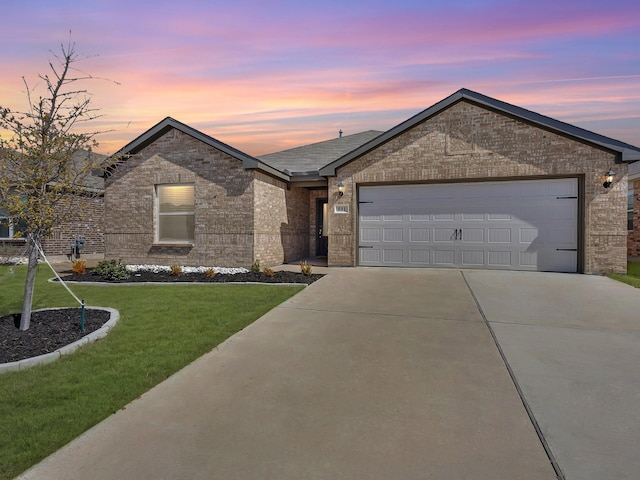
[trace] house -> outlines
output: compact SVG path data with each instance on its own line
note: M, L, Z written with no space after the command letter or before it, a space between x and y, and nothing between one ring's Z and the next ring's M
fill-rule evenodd
M628 195L627 218L628 242L628 256L640 257L640 162L636 162L629 165L628 176Z
M257 258L263 266L295 261L312 256L326 256L330 266L456 267L593 273L626 272L627 238L627 164L640 159L640 148L608 138L469 90L462 89L386 132L364 132L255 158L168 117L124 147L105 182L104 238L106 258L120 258L129 263L147 263L247 267Z
M88 255L99 258L104 256L104 241L102 227L104 212L104 201L103 194L104 180L102 170L96 170L82 178L82 193L69 195L58 205L59 213L64 219L53 227L51 234L42 240L42 249L49 258L64 258L70 254L72 244L78 239L83 239L82 255ZM7 212L0 205L0 259L22 257L26 256L26 239L22 236L21 222L9 218ZM87 151L77 151L72 158L73 162L86 162ZM92 162L98 163L108 157L91 152Z

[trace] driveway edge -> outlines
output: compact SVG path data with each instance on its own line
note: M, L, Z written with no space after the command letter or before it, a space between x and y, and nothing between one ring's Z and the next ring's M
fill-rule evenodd
M552 451L550 446L546 440L543 433L525 396L502 348L493 329L484 312L476 296L463 271L460 271L465 283L492 338L507 370L536 433L555 472L558 480L567 480L559 465Z

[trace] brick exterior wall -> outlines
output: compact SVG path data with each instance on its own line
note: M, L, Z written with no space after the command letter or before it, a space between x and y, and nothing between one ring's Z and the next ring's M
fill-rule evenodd
M285 182L268 176L255 170L254 195L255 221L254 225L255 245L254 257L264 266L281 264L298 260L306 257L309 249L308 235L309 229L309 190L302 188L292 188L288 190Z
M250 266L253 261L253 174L244 170L240 161L180 131L173 129L121 164L105 184L105 257L121 259L126 263L199 265L212 266ZM162 245L155 242L156 221L155 210L155 185L174 183L194 183L195 197L195 238L193 245Z
M628 232L628 256L640 256L640 182L640 178L632 181L632 185L630 185L634 192L633 199L633 222L634 230Z
M74 196L68 198L58 206L65 220L54 227L51 235L43 240L42 245L44 251L47 256L56 256L70 254L70 246L76 237L83 236L85 240L85 245L80 254L87 254L96 255L105 254L103 225L104 207L104 196L98 196ZM22 239L12 239L8 240L0 240L0 257L25 256L26 241Z
M328 262L330 266L351 266L357 264L357 185L383 183L422 183L427 182L514 179L537 179L566 176L583 179L584 186L580 200L584 218L583 226L584 244L581 249L584 273L626 272L627 233L626 229L627 165L614 165L615 155L466 102L462 101L338 169L337 176L329 179L329 255ZM350 203L350 215L338 215L331 213L338 198L337 184L340 180L346 185L346 192L338 203ZM611 167L618 173L611 188L603 189L603 175Z
M303 258L308 250L308 190L298 188L287 189L286 183L255 170L246 171L243 167L242 162L178 130L173 129L121 164L106 182L105 199L105 249L107 258L122 259L125 263L198 265L231 267L240 266L249 267L257 258L263 267ZM155 242L156 224L155 185L174 183L195 184L195 238L192 245L163 245Z
M43 249L46 255L66 255L70 253L70 246L76 237L84 236L85 242L84 247L79 253L84 254L104 254L104 235L103 228L104 206L104 197L101 195L92 197L88 196L74 196L63 208L67 213L65 221L54 227L52 234L43 241Z

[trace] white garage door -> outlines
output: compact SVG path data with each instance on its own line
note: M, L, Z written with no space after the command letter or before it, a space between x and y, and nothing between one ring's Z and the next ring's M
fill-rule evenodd
M359 191L359 264L365 266L440 267L454 267L573 272L577 272L578 222L578 179L553 179L457 184L383 186L362 186Z

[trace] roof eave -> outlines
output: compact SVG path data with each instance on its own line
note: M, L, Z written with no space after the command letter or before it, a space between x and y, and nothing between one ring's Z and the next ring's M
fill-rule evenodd
M253 162L249 164L249 162L245 163L243 160L243 167L248 170L258 170L264 173L282 180L288 182L291 180L290 176L264 163L259 161Z
M257 169L288 182L289 177L281 172L265 164L256 158L232 147L214 138L170 117L167 117L160 122L132 141L111 157L116 159L115 165L119 161L133 155L152 143L172 128L176 129L208 145L241 161L245 169Z
M640 150L630 145L618 141L522 108L466 89L461 89L448 97L392 128L378 137L320 169L320 174L326 176L335 176L338 168L374 149L462 100L468 101L486 108L554 132L615 153L621 162L632 162L640 159Z
M624 162L631 162L640 161L640 152L630 149L623 149L623 150L621 154L621 161Z

